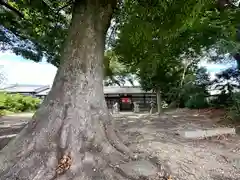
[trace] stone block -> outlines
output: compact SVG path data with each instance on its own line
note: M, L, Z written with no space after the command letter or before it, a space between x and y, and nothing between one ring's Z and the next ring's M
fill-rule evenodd
M228 134L232 134L232 135L236 134L235 128L216 128L212 129L199 130L183 131L179 132L179 135L185 138L196 139L202 139L206 137L210 137L222 135Z

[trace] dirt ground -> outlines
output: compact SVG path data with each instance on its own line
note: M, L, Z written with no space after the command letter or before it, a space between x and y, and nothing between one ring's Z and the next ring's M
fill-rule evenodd
M216 127L221 126L217 123L225 113L220 111L206 109L206 110L197 111L181 109L182 110L175 110L170 112L166 112L161 116L154 115L150 116L147 114L121 113L114 116L116 128L118 128L122 136L125 143L132 149L149 154L153 157L157 157L161 164L166 165L174 180L240 180L240 135L231 136L225 137L200 140L191 140L180 137L176 132L183 130L190 130ZM1 121L4 124L12 124L19 123L21 119L25 121L30 119L31 116L11 117L2 118Z
M219 116L214 113L209 113L209 111L200 111L202 112L195 111L177 110L175 111L167 112L160 117L152 115L152 116L141 114L126 113L115 115L115 121L116 125L123 137L125 143L132 149L150 154L151 156L156 157L164 164L165 164L173 176L174 179L187 180L240 180L240 136L236 135L232 136L199 140L191 140L180 137L177 133L180 130L190 130L208 128L220 126L216 123L219 119Z

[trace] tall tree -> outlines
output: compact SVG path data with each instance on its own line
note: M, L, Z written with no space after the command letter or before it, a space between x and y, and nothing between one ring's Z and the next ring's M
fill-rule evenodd
M146 65L143 67L139 68L139 72L137 73L140 80L141 87L145 90L148 91L152 90L156 93L157 97L157 109L159 114L161 113L162 99L162 98L177 81L179 80L180 76L180 68L179 68L181 65L179 61L164 59L161 64L155 65L155 67Z
M169 11L173 10L177 14L184 11L192 12L189 10L180 8L181 4L176 3L163 5L162 3L156 1L153 7L140 2L138 3L130 4L126 10L124 20L120 25L120 29L119 38L116 42L115 47L117 54L121 57L120 60L134 72L138 74L139 76L142 87L147 90L153 90L157 92L158 106L159 113L161 108L160 97L160 92L164 93L169 86L177 87L176 86L173 81L177 82L180 89L185 76L186 71L190 65L194 65L199 61L199 57L205 51L219 48L220 44L223 45L222 40L227 42L231 41L235 41L235 33L233 30L238 21L237 20L238 10L226 10L227 6L222 6L223 2L220 2L221 6L220 10L216 10L216 6L207 6L203 4L193 8L194 10L193 14L185 22L184 16L178 17L174 15L169 16ZM182 69L182 80L179 85L179 74ZM176 78L169 79L170 75L171 76ZM192 2L188 2L190 7Z
M103 89L103 66L105 39L106 33L117 5L117 0L86 0L64 1L55 0L51 1L45 0L23 0L19 1L0 2L3 8L7 10L6 16L0 16L4 26L1 30L2 39L6 42L6 47L29 58L39 60L44 54L59 67L51 91L31 120L21 133L0 152L0 174L1 180L11 180L15 179L26 180L51 180L55 179L62 180L76 179L83 180L106 179L110 180L121 179L128 179L123 172L119 170L119 165L127 163L137 158L121 141L115 132L104 100ZM160 9L166 11L169 16L164 22L170 26L168 19L172 18L171 13L179 26L164 32L166 38L170 39L190 22L198 15L198 10L202 8L204 3L196 3L196 0L189 0L187 4L183 1L179 1L178 6L172 6L177 1L160 1L164 7ZM148 5L149 1L143 0L143 6ZM71 21L69 28L67 19L70 15ZM146 17L150 18L154 15L153 11ZM72 8L62 9L70 4ZM125 1L133 4L137 1ZM60 43L65 39L64 46ZM67 34L63 32L68 29Z
M121 143L112 127L110 118L103 94L103 64L105 37L108 28L114 11L117 5L117 1L91 0L73 1L72 18L64 48L61 55L61 63L54 81L51 91L43 103L25 129L1 151L0 158L0 174L1 180L18 179L39 180L66 179L117 179L118 174L114 171L114 167L126 158L135 158L125 145Z

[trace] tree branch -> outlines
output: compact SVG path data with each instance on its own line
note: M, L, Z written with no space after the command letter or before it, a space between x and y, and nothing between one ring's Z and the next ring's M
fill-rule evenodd
M73 0L69 0L67 3L58 9L57 8L57 12L58 12L69 6L73 4Z
M24 18L24 15L18 10L9 4L5 2L3 1L5 0L0 0L0 5L1 5L12 11L18 15L19 17Z

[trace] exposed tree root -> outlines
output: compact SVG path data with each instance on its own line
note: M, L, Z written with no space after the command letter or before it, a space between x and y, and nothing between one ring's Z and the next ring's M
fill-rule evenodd
M63 123L59 126L57 131L42 132L43 136L51 137L51 141L45 140L39 141L39 136L32 136L32 141L28 141L24 146L21 146L23 153L16 149L16 157L14 162L6 162L10 164L5 164L3 170L0 170L0 180L68 180L70 179L75 180L93 180L97 179L116 180L121 180L130 179L135 180L136 178L128 175L119 167L121 166L133 162L145 159L151 162L155 166L157 167L158 171L154 177L141 177L141 179L158 180L167 179L169 175L159 162L156 161L147 154L136 154L130 151L130 150L122 141L116 133L112 124L102 125L99 122L94 124L93 129L88 129L88 135L80 131L76 132L74 128L69 126L69 124L64 124L64 120L60 122ZM34 122L31 122L28 128L37 127L37 125L33 126ZM9 148L14 147L14 139ZM92 135L91 131L96 133L92 136ZM46 149L43 147L49 147Z
M118 136L117 137L116 131L115 131L113 126L108 124L108 125L105 126L105 129L106 135L111 145L117 149L119 151L125 155L129 156L132 160L136 160L138 158L137 154L135 154L132 152L130 150L127 146L123 144L123 143Z
M130 145L129 144L129 143L130 142L125 139L123 137L119 131L120 130L115 129L115 132L120 141L126 146Z

